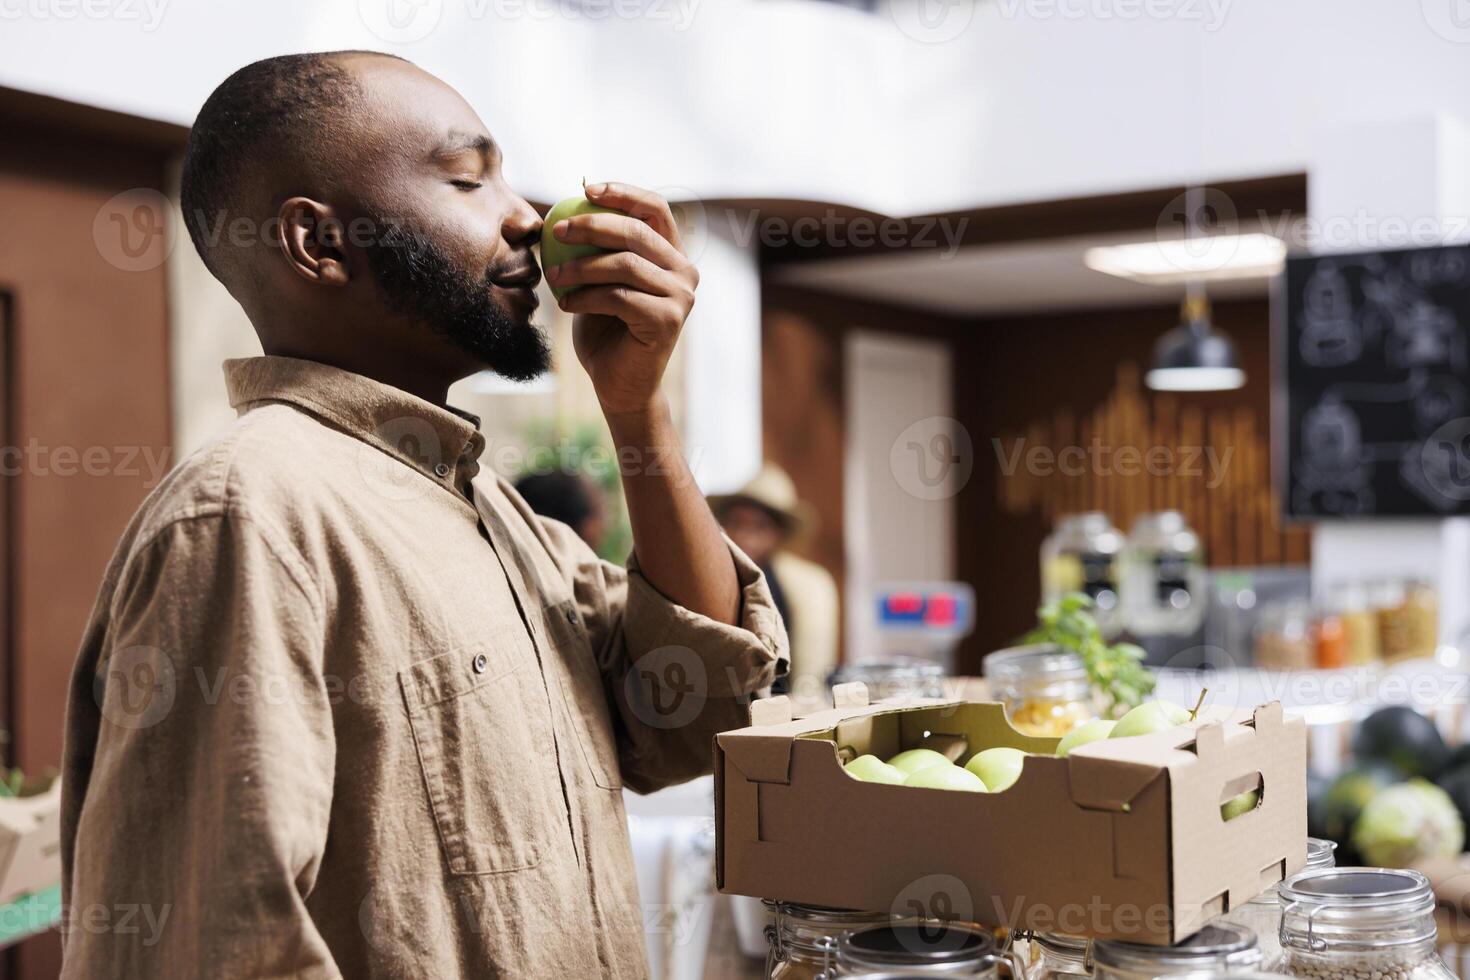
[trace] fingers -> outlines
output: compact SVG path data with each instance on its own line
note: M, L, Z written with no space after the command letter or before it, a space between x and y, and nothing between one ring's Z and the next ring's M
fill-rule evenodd
M557 223L552 230L558 240L571 244L584 244L597 246L612 251L626 251L634 253L664 269L679 269L689 264L680 251L644 221L625 214L595 213L575 216Z
M545 273L548 282L558 288L577 286L610 284L630 286L652 295L672 297L688 291L681 277L656 265L638 254L628 251L617 251L571 260L547 269Z
M586 197L593 203L618 210L647 223L677 250L682 251L681 238L670 207L665 199L657 193L627 184L614 182L603 182L590 185L585 188Z
M597 314L615 317L628 326L630 334L643 343L652 345L678 333L688 312L668 300L630 287L619 285L588 286L567 295L561 300L562 309L575 314Z

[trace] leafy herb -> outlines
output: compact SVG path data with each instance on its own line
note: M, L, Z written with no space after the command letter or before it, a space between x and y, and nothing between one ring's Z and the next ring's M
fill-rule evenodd
M1083 593L1071 593L1046 603L1038 611L1039 626L1024 637L1025 643L1052 643L1079 654L1084 661L1093 690L1108 700L1105 716L1116 717L1139 704L1155 689L1156 677L1143 663L1145 651L1136 645L1128 643L1108 644L1090 611L1093 605L1092 599Z

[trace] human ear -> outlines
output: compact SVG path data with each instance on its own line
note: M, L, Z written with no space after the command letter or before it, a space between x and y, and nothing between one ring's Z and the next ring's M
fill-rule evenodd
M327 285L339 286L347 284L350 279L343 224L330 207L305 197L292 197L283 202L277 216L277 243L284 258L295 273L310 281Z

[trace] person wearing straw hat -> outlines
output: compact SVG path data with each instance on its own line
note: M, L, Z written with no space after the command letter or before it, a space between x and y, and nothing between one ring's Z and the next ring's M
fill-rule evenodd
M766 462L752 480L734 493L710 496L709 501L723 529L733 542L763 570L776 606L784 619L790 642L791 660L788 692L804 699L824 696L827 676L837 665L839 602L835 580L825 568L788 550L813 531L817 519L814 508L800 500L791 477L777 464Z

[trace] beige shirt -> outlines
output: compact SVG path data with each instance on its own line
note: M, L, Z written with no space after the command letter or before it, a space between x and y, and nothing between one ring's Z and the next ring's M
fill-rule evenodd
M64 978L451 978L645 976L644 921L658 925L658 910L639 905L621 789L650 790L707 772L714 733L745 724L749 694L771 683L787 643L760 572L734 551L744 598L739 628L718 623L672 604L638 574L601 561L564 525L538 520L504 482L477 470L484 442L472 421L372 380L312 362L270 357L230 362L225 370L240 417L223 436L179 465L135 515L109 568L75 668L67 719L62 834L67 927Z

